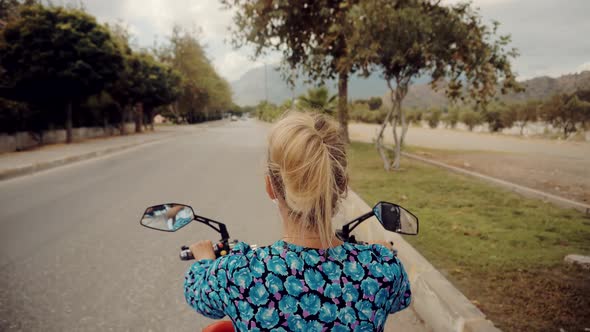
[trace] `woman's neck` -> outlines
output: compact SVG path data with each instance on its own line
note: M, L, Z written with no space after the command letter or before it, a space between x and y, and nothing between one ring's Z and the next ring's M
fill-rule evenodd
M290 220L283 220L283 235L282 240L288 243L308 248L323 249L334 247L341 245L343 243L334 235L332 235L331 242L327 244L323 244L317 231L313 230L306 229L302 229L299 224Z
M282 240L288 243L308 248L323 249L339 246L343 243L333 234L331 239L331 243L326 244L322 244L319 234L316 230L305 229L301 227L300 223L292 219L282 199L279 199L279 211L283 224L283 235Z

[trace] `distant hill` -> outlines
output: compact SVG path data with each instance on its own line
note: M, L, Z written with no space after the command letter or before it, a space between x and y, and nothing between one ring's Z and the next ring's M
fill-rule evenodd
M520 82L525 86L525 91L521 93L512 93L505 95L499 95L496 99L506 102L512 102L525 101L530 99L539 100L543 100L549 98L557 93L571 93L581 88L590 89L590 71L584 71L579 73L563 75L557 78L553 78L546 76L538 77ZM428 84L417 84L410 87L408 94L403 102L404 106L409 107L423 108L444 106L448 104L448 100L444 94L443 86L437 91L432 90ZM387 92L382 95L384 99L388 98L389 94Z
M230 83L233 91L234 102L241 106L250 105L254 105L261 101L265 100L265 81L264 76L265 70L263 66L249 70L237 80ZM310 87L314 87L314 84L305 84L303 79L299 79L296 83L294 91L285 83L281 77L280 72L268 65L267 72L268 99L271 102L279 104L288 99L304 94ZM366 78L355 76L349 81L349 99L361 99L377 96L382 96L387 90L386 82L376 74ZM337 94L337 89L336 80L330 80L325 83L332 94ZM418 79L416 83L426 83L425 79Z
M557 78L545 76L533 78L522 82L525 87L525 92L517 94L500 95L498 99L504 101L521 101L531 99L546 99L557 93L572 92L581 87L590 88L590 71L584 71L580 73L564 75ZM265 100L265 92L264 65L250 70L237 80L231 83L235 102L240 106L254 105L261 101ZM433 91L427 83L429 77L423 77L417 79L410 88L404 102L404 106L422 108L441 106L448 104L448 100L445 96L442 87L437 91ZM279 104L288 99L304 94L314 84L305 84L303 79L297 80L294 91L283 81L278 71L268 65L267 72L268 99L272 102ZM387 87L385 81L376 73L367 78L363 78L355 76L349 81L349 99L357 99L375 96L382 96L388 99ZM337 88L335 80L328 80L325 85L330 89L331 93L336 94Z

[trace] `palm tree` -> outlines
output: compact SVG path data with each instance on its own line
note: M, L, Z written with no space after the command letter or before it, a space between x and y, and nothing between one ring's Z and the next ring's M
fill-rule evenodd
M298 97L297 104L300 108L316 110L325 113L332 115L337 106L337 95L329 96L329 90L324 86L316 88L312 88L308 90L306 95L302 95Z

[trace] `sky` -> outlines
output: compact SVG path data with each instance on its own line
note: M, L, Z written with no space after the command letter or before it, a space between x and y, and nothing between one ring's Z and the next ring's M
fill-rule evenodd
M527 79L537 76L546 75L554 77L583 70L590 70L590 33L590 0L473 0L473 5L479 8L484 21L490 23L492 19L500 22L500 34L511 33L513 44L519 51L520 55L514 62L514 67L520 79ZM257 60L252 59L252 49L233 49L229 42L230 36L228 29L232 24L232 12L222 8L219 0L83 0L84 7L102 22L124 22L135 37L138 45L146 47L153 45L155 40L163 42L170 33L173 25L178 24L185 27L200 29L201 42L205 45L208 56L219 73L229 81L233 81L249 70L267 63L279 63L280 54L272 54ZM455 3L459 0L442 0L447 3ZM61 0L65 3L72 2L67 0Z

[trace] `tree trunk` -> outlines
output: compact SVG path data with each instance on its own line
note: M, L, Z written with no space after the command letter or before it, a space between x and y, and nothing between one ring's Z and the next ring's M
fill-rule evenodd
M400 166L401 156L401 150L404 145L405 138L408 130L408 122L407 124L405 113L402 108L402 102L407 92L407 86L403 85L397 88L399 90L396 97L398 103L397 107L399 119L401 119L402 130L401 135L399 141L399 146L396 145L396 150L394 163L393 165L394 169L398 170Z
M394 111L394 107L392 104L392 108L388 112L382 124L378 134L375 141L377 149L380 155L384 165L384 169L389 172L391 163L387 155L387 152L384 146L383 141L384 132L386 127L389 122ZM390 90L392 95L394 93Z
M122 109L121 114L120 131L120 135L125 135L127 134L126 129L126 127L127 109L129 107L125 106Z
M135 106L134 110L135 118L135 131L136 133L140 133L142 132L143 114L143 107L142 103L137 103Z
M154 117L155 117L153 113L153 109L149 109L148 112L149 116L149 120L151 131L154 131Z
M73 123L72 101L68 101L66 107L66 125L65 123L66 131L66 143L72 143L73 139L72 127Z
M350 142L348 131L348 72L344 73L340 73L338 80L338 118L341 128L343 137L346 143Z

